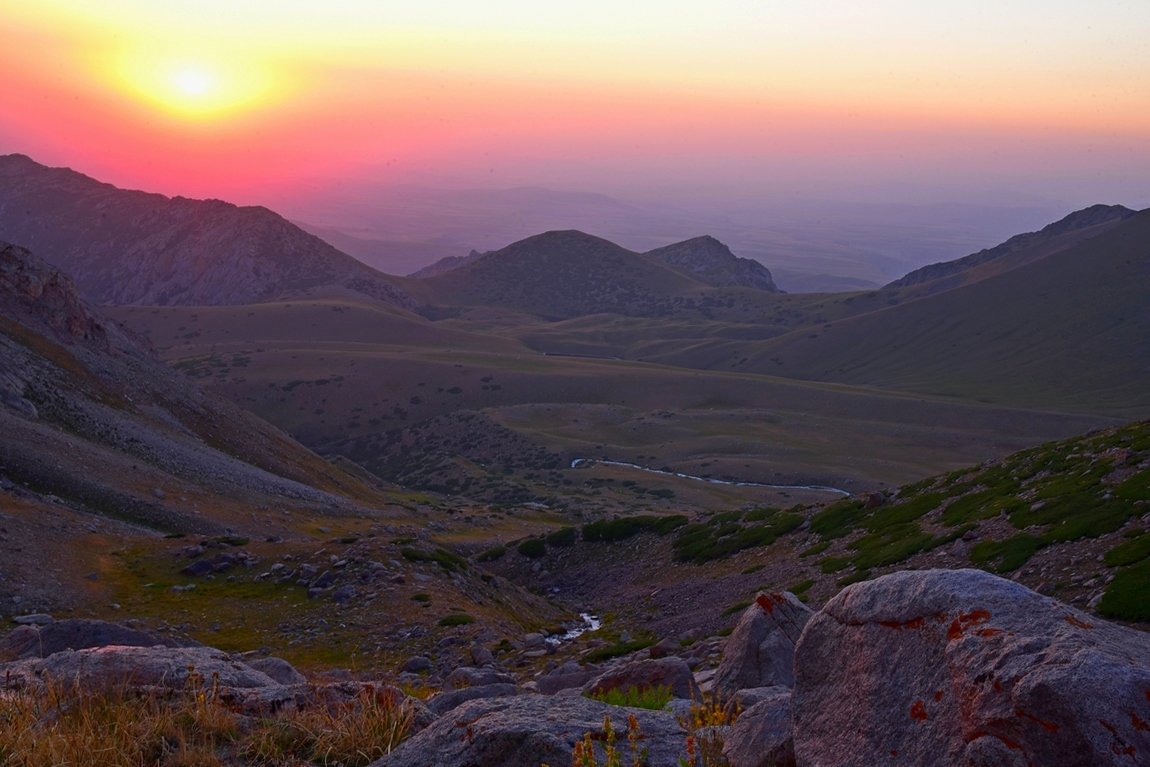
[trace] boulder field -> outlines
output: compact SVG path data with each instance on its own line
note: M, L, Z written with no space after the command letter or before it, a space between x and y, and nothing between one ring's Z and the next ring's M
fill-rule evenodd
M900 572L848 586L816 613L788 593L763 593L746 609L726 643L718 669L690 674L686 661L673 655L652 659L647 651L598 667L570 662L534 680L519 680L489 663L456 670L445 690L424 703L406 699L416 713L412 736L371 767L557 766L571 763L576 748L590 748L603 765L605 746L613 737L624 763L676 767L708 741L711 766L720 750L729 767L872 767L876 765L927 767L1131 767L1150 764L1150 634L1104 621L1002 578L978 570ZM12 661L0 664L0 679L11 695L55 677L94 688L126 683L148 688L182 686L190 666L226 688L223 698L252 715L269 716L284 708L317 705L354 695L357 684L310 686L282 660L249 660L204 647L100 645L95 639L147 643L150 638L95 623L20 628L1 646ZM614 706L584 696L591 691L669 683L675 697L662 712ZM742 709L734 724L692 726L684 715L701 688Z

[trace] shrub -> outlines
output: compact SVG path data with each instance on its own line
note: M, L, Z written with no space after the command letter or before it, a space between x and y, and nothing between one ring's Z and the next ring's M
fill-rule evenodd
M683 515L657 516L652 515L639 515L641 516L624 517L611 520L602 520L584 525L582 529L583 541L595 541L612 542L624 540L640 533L649 532L662 536L688 523L687 517Z
M464 613L453 613L445 616L438 621L438 625L444 627L451 627L472 624L475 620L474 616Z
M478 562L488 562L498 560L506 554L506 547L502 545L498 545L478 554L476 558Z
M1100 614L1106 617L1132 621L1150 621L1150 601L1146 598L1150 590L1150 561L1145 560L1137 564L1119 570L1114 579L1107 587L1099 604L1098 610Z
M1033 554L1043 547L1043 541L1032 535L1023 534L1001 541L983 541L973 547L970 554L970 560L975 565L994 572L1004 573L1013 571L1025 564Z
M577 532L575 528L567 526L555 531L547 535L545 539L547 545L558 547L566 547L574 544L577 537Z
M432 552L410 547L403 547L400 551L401 555L406 559L413 562L434 562L448 572L452 572L467 568L467 563L462 557L441 547Z
M519 553L531 559L536 559L546 555L546 545L543 539L539 538L529 538L520 542L517 547Z
M1144 533L1111 548L1105 555L1105 563L1112 567L1134 564L1145 559L1150 556L1150 533Z

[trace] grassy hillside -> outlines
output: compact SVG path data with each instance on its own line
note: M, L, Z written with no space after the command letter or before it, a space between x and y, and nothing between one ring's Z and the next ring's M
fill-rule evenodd
M797 378L873 386L1017 406L1076 410L1136 417L1150 411L1150 307L1145 289L1150 273L1150 213L1141 213L1091 238L1004 273L917 300L903 301L893 294L891 304L878 310L798 330L761 342L730 341L712 345L703 359L690 349L668 349L657 358L669 364L716 366L726 359L744 360L739 369Z

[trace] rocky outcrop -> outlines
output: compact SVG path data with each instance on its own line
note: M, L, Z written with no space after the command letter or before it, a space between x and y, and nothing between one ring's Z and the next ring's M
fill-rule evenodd
M27 250L7 243L0 243L0 308L34 320L58 339L68 343L83 341L103 350L108 348L107 334L103 323L89 313L80 298L71 278Z
M585 667L574 661L569 661L543 675L536 680L536 688L541 693L550 695L565 689L580 688L596 676L600 670L594 668Z
M590 732L597 754L597 763L604 764L603 745L606 739L603 720L610 718L624 763L631 764L627 738L628 716L633 716L642 735L641 748L647 749L647 767L677 767L684 753L685 733L672 714L638 709L623 709L577 696L522 695L514 697L477 700L463 704L404 742L392 753L373 763L371 767L476 767L480 765L498 765L502 767L538 767L542 763L553 765L570 765L575 744Z
M791 692L785 688L774 688L773 694L743 711L724 739L723 752L731 767L796 767L792 733Z
M504 697L517 695L522 692L515 683L497 682L441 692L430 698L427 702L428 709L439 716L471 700Z
M183 644L168 637L108 622L96 620L68 619L50 622L45 625L25 625L17 627L0 641L0 660L17 660L33 658L43 658L65 650L79 650L113 645L147 647L159 645L176 646Z
M13 662L2 666L5 684L16 687L32 687L51 682L64 682L88 689L104 690L125 687L184 689L190 684L200 683L213 684L230 689L278 687L276 680L221 651L210 647L175 648L163 647L104 646L79 650L65 650L46 657Z
M1150 759L1150 635L1112 625L1004 579L977 570L900 572L847 587L807 623L795 654L794 745L798 763L809 767L870 767L875 764L930 766L1009 767L1028 765L1135 765Z
M650 251L643 255L670 265L714 287L748 287L772 293L781 292L774 282L770 271L756 260L735 256L726 245L713 237L705 235Z
M793 664L794 648L812 611L791 593L768 592L758 594L753 604L747 607L729 638L713 682L713 689L728 697L741 689L781 685L789 687L794 685Z
M657 659L648 659L629 661L608 670L584 685L583 692L587 695L596 695L605 693L611 690L648 689L659 687L668 687L673 698L684 699L699 699L701 694L690 667L681 657L665 657Z

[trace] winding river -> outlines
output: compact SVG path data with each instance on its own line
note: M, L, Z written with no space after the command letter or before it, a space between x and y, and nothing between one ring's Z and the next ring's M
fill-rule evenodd
M797 485L771 484L732 480L726 480L696 476L677 472L661 470L630 463L608 460L584 458L576 458L571 463L570 468L576 468L581 465L598 463L604 465L624 467L650 473L704 482L712 484L727 485L742 487L759 487L780 490L801 490L830 493L843 496L851 496L850 492L840 488L822 485Z

